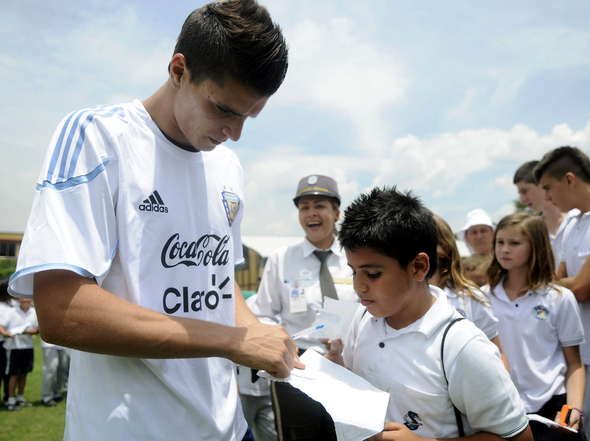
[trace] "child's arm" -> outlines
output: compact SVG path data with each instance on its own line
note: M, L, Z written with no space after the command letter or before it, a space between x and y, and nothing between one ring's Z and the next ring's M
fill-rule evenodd
M404 425L399 423L385 423L384 431L370 438L365 441L434 441L453 440L458 441L462 440L471 441L499 441L504 439L497 435L481 432L469 436L456 438L425 438L417 436ZM512 441L533 441L532 433L528 426L526 429L517 435L506 439Z
M564 277L558 277L558 282L559 284L568 288L573 292L578 302L582 303L590 300L590 257L585 260L585 261L578 274L574 277L565 277L561 270L562 270L562 264L565 268L563 261L560 265L560 272L558 272L558 276L564 276Z
M579 425L580 413L579 409L583 408L583 400L585 385L585 371L581 361L579 346L562 347L566 359L567 369L565 377L567 398L567 403L573 408L569 420L569 426L577 430Z

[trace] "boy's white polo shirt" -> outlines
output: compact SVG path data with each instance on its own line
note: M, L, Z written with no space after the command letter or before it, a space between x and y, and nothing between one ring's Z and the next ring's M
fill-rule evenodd
M33 349L33 342L32 335L22 333L23 327L26 327L23 329L37 328L38 326L36 313L34 307L31 306L27 311L23 311L19 306L12 308L14 309L7 327L8 331L14 334L12 338L6 339L4 346L6 350L19 349ZM14 333L18 331L18 335Z
M563 252L563 245L565 233L567 228L568 224L580 214L580 211L577 209L571 209L566 215L563 220L558 227L555 234L549 233L549 236L554 256L555 263L557 268L562 260Z
M498 336L498 321L493 312L484 295L481 293L481 302L468 295L462 295L458 294L448 286L443 289L447 297L449 303L464 317L472 321L490 340Z
M463 320L453 325L446 338L444 363L448 380L448 387L443 375L440 352L443 332L452 319L460 316L450 305L440 289L431 286L431 292L437 299L425 315L407 327L397 330L390 327L383 318L374 318L362 308L357 312L345 341L343 356L346 367L370 381L374 386L391 393L386 421L403 423L418 436L449 438L459 436L452 403L463 413L464 428L467 435L482 431L498 434L503 437L514 436L524 430L528 423L523 404L508 374L503 366L496 346L470 321Z
M568 277L575 277L579 272L585 262L590 256L590 212L580 213L572 218L565 229L561 255L562 259L565 263ZM579 303L585 335L590 335L590 301ZM590 365L590 339L586 339L585 343L580 345L580 351L582 360L585 365Z
M489 296L494 310L499 320L500 338L512 371L511 375L529 414L538 411L553 395L565 393L565 375L567 366L562 347L579 346L584 340L584 334L577 302L572 292L561 286L559 294L554 287L545 287L536 291L531 291L513 301L509 299L501 282L492 291Z

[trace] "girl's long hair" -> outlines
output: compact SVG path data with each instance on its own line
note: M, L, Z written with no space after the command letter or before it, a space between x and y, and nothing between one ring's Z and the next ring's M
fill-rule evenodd
M487 300L477 285L466 278L463 273L461 258L452 229L444 219L437 215L433 214L436 226L438 240L438 244L444 252L445 258L438 258L438 266L440 278L440 286L448 286L459 295L468 296L481 303L488 304Z
M531 250L527 280L529 290L536 290L547 285L553 285L555 278L555 266L552 248L550 243L548 231L544 222L540 216L522 212L519 212L506 216L499 222L494 233L493 243L495 248L497 234L500 230L511 227L515 227L519 229L529 241ZM488 275L489 283L492 288L498 284L508 272L500 266L494 251L494 257L488 269Z

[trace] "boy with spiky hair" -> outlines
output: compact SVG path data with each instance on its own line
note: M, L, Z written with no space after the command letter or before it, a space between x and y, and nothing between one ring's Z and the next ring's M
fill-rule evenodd
M579 212L568 224L565 230L562 244L561 261L557 270L557 277L560 284L572 290L580 305L586 338L586 342L580 345L580 355L586 371L586 379L590 374L590 219L590 160L587 155L578 148L570 146L563 146L547 152L533 171L538 184L545 192L547 199L551 201L563 212L578 208ZM590 394L586 386L583 413L587 416L590 411ZM590 425L585 425L586 437L590 437Z
M379 388L391 394L384 430L370 440L408 440L452 438L478 440L501 438L523 441L532 439L523 405L507 371L503 367L497 348L470 321L462 320L449 327L460 315L450 306L441 290L428 284L428 279L436 268L437 233L432 213L411 193L401 193L393 187L374 190L357 198L346 210L339 237L354 275L354 287L364 308L360 308L345 339L341 363Z

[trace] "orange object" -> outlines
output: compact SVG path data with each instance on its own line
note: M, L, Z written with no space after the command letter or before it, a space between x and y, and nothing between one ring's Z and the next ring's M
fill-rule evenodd
M569 405L568 404L564 404L561 409L560 413L559 424L563 426L569 426L569 419L571 412L573 408Z

